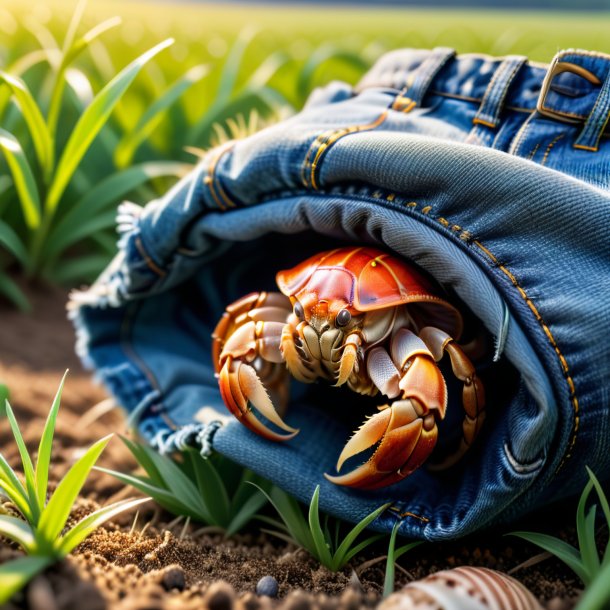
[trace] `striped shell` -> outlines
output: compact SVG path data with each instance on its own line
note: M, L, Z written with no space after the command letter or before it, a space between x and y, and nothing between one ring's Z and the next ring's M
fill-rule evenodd
M542 610L541 606L531 592L515 579L503 573L491 569L465 566L432 574L423 579L409 583L400 591L391 595L378 606L376 610Z

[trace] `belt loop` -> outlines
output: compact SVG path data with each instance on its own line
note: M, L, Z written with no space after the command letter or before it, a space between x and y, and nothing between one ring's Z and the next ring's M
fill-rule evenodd
M437 47L431 51L429 55L409 77L407 83L406 94L415 105L419 106L427 92L434 78L448 61L456 55L456 50L444 47Z
M486 89L480 106L476 114L473 119L473 124L477 125L480 124L493 129L497 127L499 123L499 116L505 102L508 90L512 81L518 73L520 69L526 62L527 58L523 56L506 56L495 71Z
M598 150L600 138L605 129L610 117L610 70L609 70L592 110L587 119L584 126L573 147L579 149L595 152Z

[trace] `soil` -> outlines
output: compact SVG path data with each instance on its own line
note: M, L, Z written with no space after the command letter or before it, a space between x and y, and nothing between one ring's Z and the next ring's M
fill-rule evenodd
M35 578L6 608L30 608L34 610L121 609L300 610L320 610L374 608L379 601L384 578L386 546L371 548L343 571L334 574L321 567L303 551L252 529L226 541L221 534L176 519L150 502L97 530L67 559ZM125 432L124 418L118 409L107 410L108 398L103 389L93 383L90 374L82 369L73 351L73 330L64 313L66 294L58 289L39 287L30 290L35 314L23 315L0 303L0 383L8 384L12 405L21 424L27 445L35 450L47 412L65 368L70 368L56 429L51 480L58 481L78 453L110 431ZM540 554L532 545L490 531L450 544L424 545L401 557L396 576L396 589L432 572L461 565L483 566L510 572L534 593L548 610L567 610L574 607L580 593L580 582L559 560ZM105 474L92 471L76 508L75 518L103 504L136 494ZM574 542L574 500L532 517L515 528L549 532ZM124 445L113 439L100 459L100 465L131 472L136 466ZM14 466L19 459L5 422L0 421L0 451ZM255 595L258 579L271 574L280 585L277 599ZM0 538L0 564L21 553Z

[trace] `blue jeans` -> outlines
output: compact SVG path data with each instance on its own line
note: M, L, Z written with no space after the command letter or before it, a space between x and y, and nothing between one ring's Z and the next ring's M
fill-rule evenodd
M610 56L582 51L561 52L549 67L529 63L522 57L458 56L443 47L432 51L402 50L383 56L355 88L336 82L314 92L300 114L249 137L211 150L197 167L162 198L143 208L127 207L133 226L123 234L116 259L88 291L75 295L72 304L80 354L128 412L130 420L153 446L165 453L196 445L205 454L215 450L249 467L306 502L320 483L322 510L355 522L385 501L393 504L374 524L386 532L399 520L401 534L433 540L452 538L511 519L583 488L586 464L604 479L610 475L610 143L606 129L610 108ZM274 290L274 274L325 248L358 243L376 244L425 268L490 336L489 356L479 366L487 391L487 419L480 437L464 459L445 473L422 468L397 485L373 492L357 491L330 484L322 473L333 473L338 454L367 406L358 395L326 386L293 384L286 422L302 431L288 443L273 443L255 435L231 417L221 401L211 359L211 333L226 305L251 291ZM450 384L449 416L441 427L439 444L455 441L462 415L459 392Z

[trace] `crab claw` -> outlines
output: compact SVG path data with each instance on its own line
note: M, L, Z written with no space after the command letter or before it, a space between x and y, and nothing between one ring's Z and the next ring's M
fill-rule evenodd
M341 476L325 475L327 479L335 484L364 489L375 489L395 483L413 472L426 460L436 444L437 436L436 420L432 414L426 414L416 400L404 399L396 402L369 418L349 440L339 457L337 467L338 472L347 459L379 443L376 449L368 461L349 473Z
M277 412L264 386L254 368L250 365L239 360L227 358L219 374L219 386L222 397L226 405L233 415L237 418L249 429L270 440L284 441L292 438L300 431L287 425L281 418ZM252 411L252 406L271 422L289 434L283 435L273 431L256 418Z

